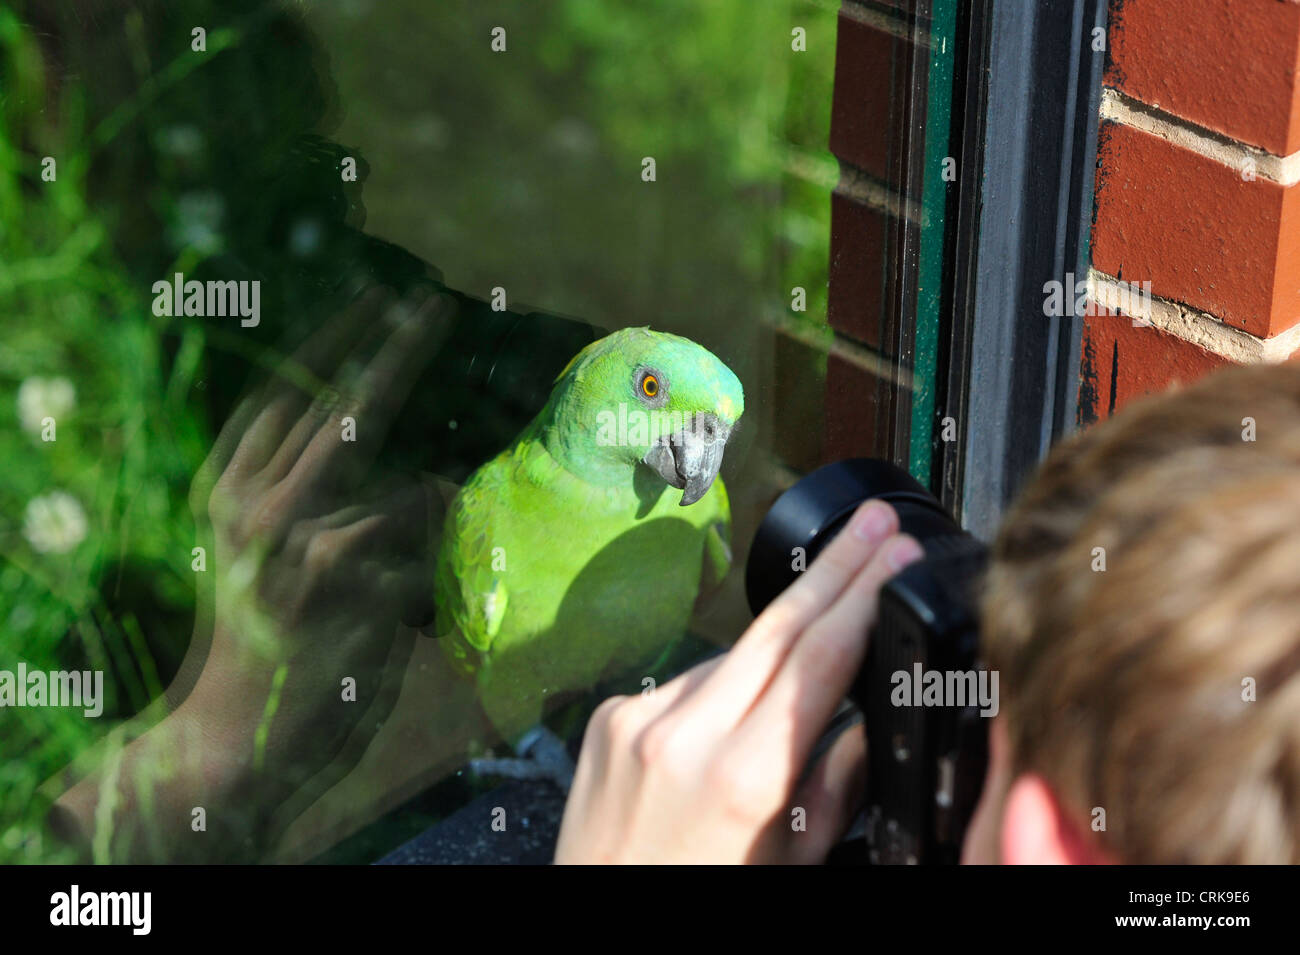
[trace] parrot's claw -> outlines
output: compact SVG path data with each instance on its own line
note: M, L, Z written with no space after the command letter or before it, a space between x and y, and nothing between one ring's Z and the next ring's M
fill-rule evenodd
M470 761L470 768L475 774L516 779L549 779L567 795L572 785L575 768L564 741L540 724L524 734L515 747L518 758L479 758Z

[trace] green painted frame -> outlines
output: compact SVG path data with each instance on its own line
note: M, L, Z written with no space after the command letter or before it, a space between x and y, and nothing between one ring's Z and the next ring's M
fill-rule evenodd
M922 485L930 486L933 455L933 437L939 369L939 345L942 320L948 186L943 177L945 159L950 157L955 71L957 15L959 0L931 0L928 30L920 16L914 29L928 41L929 53L924 104L924 148L921 217L917 263L908 462L909 471Z

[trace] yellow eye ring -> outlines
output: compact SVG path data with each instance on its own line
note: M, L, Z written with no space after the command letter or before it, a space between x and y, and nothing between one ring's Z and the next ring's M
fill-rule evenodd
M642 381L641 388L645 396L651 398L655 397L659 391L659 383L656 377L651 374L646 374Z

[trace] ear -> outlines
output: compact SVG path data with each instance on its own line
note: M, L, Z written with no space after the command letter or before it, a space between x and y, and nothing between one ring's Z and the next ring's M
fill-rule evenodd
M1001 831L1001 860L1007 864L1058 864L1063 865L1110 864L1116 861L1099 846L1092 832L1080 828L1064 810L1053 791L1041 777L1030 773L1019 777L1013 782L1005 802Z

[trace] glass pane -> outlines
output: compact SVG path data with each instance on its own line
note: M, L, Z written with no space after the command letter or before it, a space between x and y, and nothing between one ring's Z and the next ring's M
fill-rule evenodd
M0 295L5 529L0 537L0 672L80 673L101 690L93 707L52 704L1 710L0 857L110 861L201 858L374 861L423 833L425 859L470 854L455 813L508 796L552 836L563 789L510 774L564 774L534 729L573 755L590 710L608 694L641 692L735 641L750 620L742 579L749 540L773 499L800 474L847 454L888 456L927 476L941 324L955 2L518 2L143 0L99 7L26 1L0 8ZM185 836L199 824L186 786L213 777L227 782L205 807L206 849ZM122 795L115 811L98 802L115 779Z

